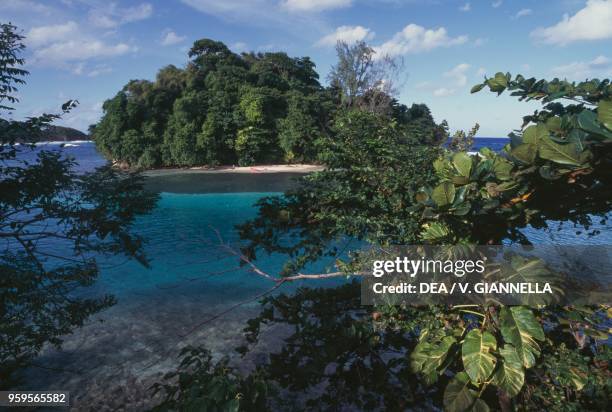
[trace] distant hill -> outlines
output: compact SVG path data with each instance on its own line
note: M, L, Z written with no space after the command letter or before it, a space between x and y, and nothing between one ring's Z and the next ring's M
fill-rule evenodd
M13 141L21 143L30 142L38 142L51 141L68 142L80 140L90 140L93 138L87 134L73 128L54 125L45 125L42 129L36 128L33 129L25 123L17 121L7 121L0 118L0 135L3 141Z
M40 141L67 141L65 142L80 140L91 140L90 136L80 131L73 128L61 126L51 125L41 132L41 134L37 140Z

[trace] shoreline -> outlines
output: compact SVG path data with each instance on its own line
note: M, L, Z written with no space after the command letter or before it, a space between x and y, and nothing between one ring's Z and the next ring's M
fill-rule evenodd
M198 166L183 168L166 168L146 170L142 172L146 177L171 175L178 174L266 174L289 173L301 173L305 174L325 169L323 165L307 164L274 164L272 165L242 166L220 166L216 167Z

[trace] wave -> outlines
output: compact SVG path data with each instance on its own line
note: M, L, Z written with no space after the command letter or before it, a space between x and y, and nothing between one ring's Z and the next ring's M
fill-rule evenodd
M79 144L84 144L91 143L95 142L92 140L76 140L72 141L42 141L34 143L38 146L47 145L63 145L67 147L75 146Z

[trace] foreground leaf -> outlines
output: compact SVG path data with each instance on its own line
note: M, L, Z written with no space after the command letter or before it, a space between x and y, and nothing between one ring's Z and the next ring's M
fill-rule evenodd
M506 392L511 397L517 396L524 384L525 373L524 372L523 364L515 348L510 345L506 345L500 349L500 353L503 360L500 362L500 366L494 375L493 380L495 384Z
M414 372L421 373L425 376L427 383L432 384L437 380L437 376L444 370L444 364L450 350L453 345L456 341L454 337L450 336L446 336L441 340L439 344L435 344L424 341L419 343L411 355L411 367Z
M544 331L531 310L525 307L518 306L509 308L503 307L500 314L502 336L506 342L512 344L516 349L517 354L523 365L527 368L534 366L536 357L540 355L540 348L536 340L544 341Z
M461 412L469 410L476 399L475 391L469 388L470 382L469 376L464 372L460 372L453 378L447 386L444 393L443 400L444 408L446 412Z
M541 157L552 161L556 163L576 166L580 166L588 160L589 152L580 150L579 146L573 143L563 144L556 143L552 139L548 138L542 140L539 152Z
M472 381L476 384L484 382L492 373L495 367L496 362L496 358L491 352L496 350L497 344L495 337L490 333L485 331L484 333L477 329L472 329L466 336L462 346L462 359L466 372Z
M455 188L453 184L449 182L443 182L435 188L432 193L432 198L437 205L443 207L441 206L446 206L452 203L454 199L455 195Z
M607 129L612 130L612 100L603 100L599 102L598 109L598 119Z
M472 157L464 152L459 152L454 155L452 160L454 165L456 169L460 174L461 176L465 177L469 177L471 172L472 164Z

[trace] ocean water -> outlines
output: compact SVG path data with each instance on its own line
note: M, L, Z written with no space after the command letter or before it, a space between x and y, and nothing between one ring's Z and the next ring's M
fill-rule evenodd
M19 389L44 390L70 390L75 407L87 406L101 399L107 404L114 401L133 410L143 409L151 404L130 404L130 399L149 399L148 387L177 365L176 357L180 348L186 345L205 345L217 356L227 355L235 359L234 348L243 343L242 332L247 320L258 313L258 297L270 290L273 284L244 267L220 242L236 250L241 245L236 226L256 216L255 202L264 196L279 195L293 183L294 174L275 174L209 175L194 173L170 173L148 178L149 187L162 193L159 202L151 213L136 220L132 229L146 238L145 251L151 266L146 268L133 261L115 257L100 260L101 273L97 282L82 293L93 296L112 293L117 299L116 305L94 317L84 326L65 338L62 350L47 347L37 361L39 366L24 371L24 385ZM526 228L525 233L535 243L586 244L612 244L612 229L604 224L595 225L600 235L591 236L584 230L553 222L547 231ZM41 144L36 149L60 150L67 156L73 156L78 163L77 170L86 171L105 164L92 142L73 142L69 145ZM256 262L259 268L271 274L279 273L286 256L273 255L260 257ZM503 139L477 139L475 150L486 145L498 151L505 143ZM340 280L284 285L279 291L289 292L302 285L332 285L346 280ZM314 274L331 268L332 260L323 259L304 270ZM262 345L268 350L278 344L277 335L271 333L271 340ZM32 160L36 152L24 147L20 158ZM241 366L249 364L249 360L239 360Z
M87 293L110 293L118 298L133 301L157 295L167 294L171 299L173 293L198 294L202 304L232 303L262 291L271 283L252 273L248 268L239 266L239 260L220 245L221 240L237 250L241 243L235 226L256 216L255 202L262 197L282 194L299 174L228 174L170 173L148 177L148 187L162 194L157 207L149 214L136 219L133 230L146 239L145 251L150 261L150 268L146 268L133 261L117 258L102 260L100 280ZM552 221L548 230L525 229L525 233L533 243L579 244L607 244L612 240L612 227L596 221L590 231ZM68 145L55 143L37 145L41 149L62 151L65 155L74 157L78 163L77 171L91 170L104 164L105 160L98 154L92 142L73 142ZM279 273L286 256L262 256L257 262L258 266L272 274ZM499 151L508 140L499 138L477 138L474 150L486 146ZM326 270L331 261L323 260L307 269L312 272ZM20 157L32 160L36 152L24 147ZM230 295L224 294L229 288L233 288ZM593 231L599 231L598 236L592 236Z
M500 151L503 147L503 146L509 142L509 138L485 137L475 138L474 145L472 150L477 151L484 147L488 147L495 151Z

